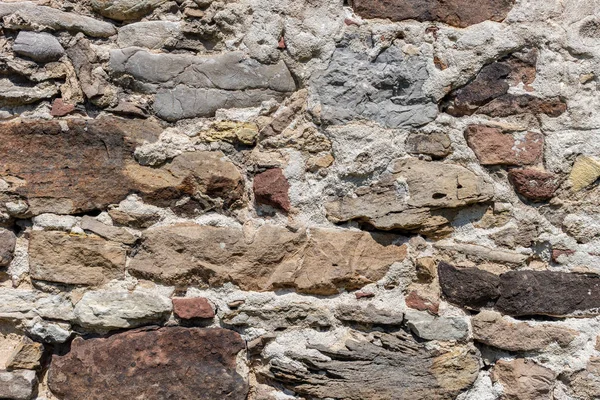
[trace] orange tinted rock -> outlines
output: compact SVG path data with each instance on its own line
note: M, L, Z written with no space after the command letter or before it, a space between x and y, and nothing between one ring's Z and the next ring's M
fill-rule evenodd
M175 314L178 318L186 320L199 319L208 319L213 318L215 314L212 306L206 298L200 297L196 297L194 298L173 298L173 309Z

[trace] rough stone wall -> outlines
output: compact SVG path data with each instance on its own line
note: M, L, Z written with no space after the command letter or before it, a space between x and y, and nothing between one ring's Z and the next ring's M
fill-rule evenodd
M600 399L600 86L600 0L461 0L224 0L3 0L0 11L0 398L61 400L198 399L266 400L317 399L373 400L438 399L481 400Z

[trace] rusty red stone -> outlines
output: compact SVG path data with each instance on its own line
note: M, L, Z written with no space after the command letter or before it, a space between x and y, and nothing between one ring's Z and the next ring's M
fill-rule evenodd
M513 185L516 192L530 200L539 201L543 201L552 198L559 184L558 176L552 173L530 168L524 169L514 169L509 172L509 178Z
M283 172L280 168L272 168L255 176L253 187L255 198L257 203L266 204L283 210L287 212L290 210L290 202L288 192L290 186Z
M200 297L196 297L192 298L172 298L174 314L179 318L185 320L202 319L209 319L213 318L215 314L212 306L206 298Z

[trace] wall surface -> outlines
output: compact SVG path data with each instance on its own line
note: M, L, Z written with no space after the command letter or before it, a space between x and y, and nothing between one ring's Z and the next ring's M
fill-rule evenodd
M281 400L304 399L384 400L437 399L480 400L600 399L600 0L295 0L2 0L0 10L0 398L23 400L198 400Z

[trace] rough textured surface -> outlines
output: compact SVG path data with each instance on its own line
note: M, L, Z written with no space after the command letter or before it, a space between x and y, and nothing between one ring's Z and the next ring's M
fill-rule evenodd
M16 370L14 371L0 371L0 398L10 399L11 400L30 400L33 395L35 386L37 382L35 371L25 370Z
M528 165L535 164L541 160L543 148L543 137L540 133L528 132L517 135L503 132L496 128L481 126L469 126L465 132L465 137L469 146L471 147L482 165Z
M290 186L281 169L277 168L273 168L254 176L253 187L255 198L258 203L266 204L286 211L290 211L290 202L288 192Z
M201 319L209 319L214 317L215 313L212 306L207 299L200 297L194 298L173 298L173 312L178 318L186 320Z
M493 379L500 382L503 385L504 391L502 398L523 400L552 399L552 389L555 376L552 371L530 360L522 359L517 359L513 361L499 361L494 368L492 375Z
M5 229L0 228L0 267L6 266L10 263L13 258L13 254L15 249L16 242L16 238L13 232Z
M558 177L554 174L534 169L514 169L509 172L509 178L514 186L517 193L531 200L538 201L543 201L552 198L559 184Z
M43 62L56 61L64 54L64 50L56 38L50 34L21 31L15 40L13 50L18 54L23 55L39 62Z
M245 399L249 388L235 369L235 357L245 346L239 335L232 331L217 329L183 328L177 327L134 331L119 334L103 339L74 340L69 355L55 356L49 374L49 385L52 391L63 399L117 399L138 397L164 399L176 397L180 399ZM187 376L195 377L192 379L182 379Z

